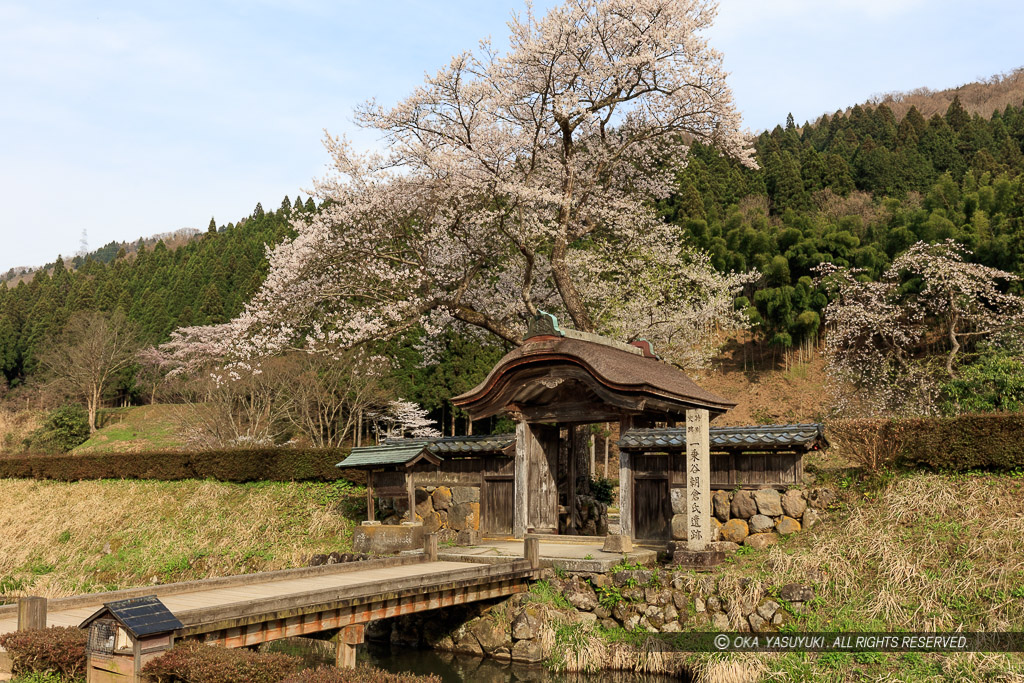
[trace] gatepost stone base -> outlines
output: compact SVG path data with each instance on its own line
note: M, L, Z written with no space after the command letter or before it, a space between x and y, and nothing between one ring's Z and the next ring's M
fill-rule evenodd
M725 552L716 550L690 551L682 543L670 548L673 563L679 565L681 569L702 572L710 571L716 566L722 563L725 558Z

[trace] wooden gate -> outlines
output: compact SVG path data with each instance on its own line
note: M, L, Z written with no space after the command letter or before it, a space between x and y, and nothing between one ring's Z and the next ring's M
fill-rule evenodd
M662 454L642 454L634 457L634 492L633 496L634 506L634 537L641 539L668 539L671 535L672 506L669 491L669 456Z
M513 534L514 507L515 503L514 490L514 481L512 477L488 478L484 479L481 495L481 530L484 535L505 537Z

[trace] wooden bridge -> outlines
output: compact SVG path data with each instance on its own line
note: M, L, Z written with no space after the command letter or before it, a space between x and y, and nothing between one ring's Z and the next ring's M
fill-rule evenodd
M355 646L363 641L363 628L369 621L511 595L527 590L529 582L539 569L539 548L536 538L525 541L524 558L493 564L437 560L436 536L429 536L423 554L220 578L55 599L46 603L44 615L28 615L24 604L0 607L0 634L28 627L55 626L78 626L106 603L155 594L183 625L173 634L175 639L194 639L231 648L244 647L288 637L338 633L337 665L355 666Z

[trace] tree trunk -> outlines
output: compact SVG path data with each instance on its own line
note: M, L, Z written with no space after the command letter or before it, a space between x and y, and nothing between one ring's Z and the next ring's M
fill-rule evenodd
M96 420L99 397L99 393L95 386L90 393L87 402L88 417L90 436L97 431Z
M586 307L569 273L569 269L565 259L567 255L567 244L564 237L560 237L555 240L551 258L551 271L560 296L574 324L579 331L594 332L594 326Z
M951 346L951 350L947 358L946 367L947 374L952 378L954 377L953 365L955 357L961 347L958 341L956 333L956 327L958 320L958 316L954 316L950 323L948 334Z
M590 478L592 474L590 466L589 425L573 425L568 428L574 431L574 437L570 441L573 447L573 451L570 455L576 464L575 470L577 489L581 495L590 495Z

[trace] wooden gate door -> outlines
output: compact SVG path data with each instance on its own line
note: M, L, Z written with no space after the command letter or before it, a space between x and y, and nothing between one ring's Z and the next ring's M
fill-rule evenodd
M499 478L485 478L481 498L481 530L484 535L505 537L513 535L514 503L514 481L512 477L503 477Z
M639 539L666 539L671 537L671 527L672 511L669 490L668 456L659 454L645 454L634 458L634 536Z

